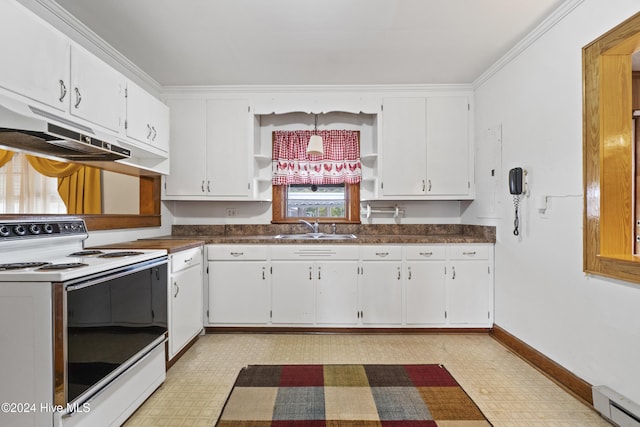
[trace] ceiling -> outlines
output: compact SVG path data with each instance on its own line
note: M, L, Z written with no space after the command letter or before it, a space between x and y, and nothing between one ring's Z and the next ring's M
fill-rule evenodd
M55 0L64 8L163 86L170 85L273 85L426 84L471 83L562 4L563 0L234 0Z

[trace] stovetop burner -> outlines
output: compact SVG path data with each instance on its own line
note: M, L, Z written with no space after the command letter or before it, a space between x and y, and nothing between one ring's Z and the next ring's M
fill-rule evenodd
M141 255L142 253L143 252L131 251L120 251L122 252L118 252L106 253L98 256L101 258L113 258L131 256L137 255Z
M99 255L103 254L103 251L97 250L84 250L82 251L74 252L68 255L69 257L76 256L92 256Z
M46 271L51 270L62 270L82 267L86 266L89 264L79 263L63 263L59 264L52 264L43 266L37 269L40 270Z
M15 270L31 268L39 267L47 265L52 263L46 262L19 262L17 263L0 264L0 271Z

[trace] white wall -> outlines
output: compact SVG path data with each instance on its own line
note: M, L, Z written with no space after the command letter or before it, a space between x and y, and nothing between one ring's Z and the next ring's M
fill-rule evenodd
M495 323L592 384L606 384L636 402L640 402L640 285L632 285L598 277L587 277L582 271L582 105L581 48L640 10L638 0L586 0L494 75L481 77L475 95L475 133L479 138L490 129L502 129L502 165L493 218L478 218L478 207L490 200L491 189L478 189L479 200L470 204L463 213L463 222L497 225L497 241L495 253ZM521 238L514 237L512 200L506 187L508 169L520 165L529 171L530 196L522 201ZM549 208L543 216L534 206L535 197L551 195Z

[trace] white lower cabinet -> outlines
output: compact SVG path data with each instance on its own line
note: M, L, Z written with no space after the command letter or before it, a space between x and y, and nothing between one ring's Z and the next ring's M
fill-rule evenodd
M320 325L356 325L358 321L358 265L357 260L348 260L346 261L329 261L316 264L317 271L316 276L316 323Z
M443 244L438 246L410 246L404 248L405 266L405 320L407 325L417 326L444 325L446 321L447 300L446 271L446 248Z
M208 309L207 323L211 325L263 325L268 324L271 305L271 266L267 260L268 246L210 245L208 249Z
M360 297L361 317L363 325L402 325L402 269L401 246L362 246L362 259L360 273Z
M447 275L449 297L448 320L449 324L459 326L483 326L490 326L493 322L493 276L492 272L493 260L489 245L475 246L460 245L448 247L450 268Z
M202 286L203 280L202 261L203 257L202 253L203 247L178 252L170 255L171 273L169 291L170 311L169 334L169 360L177 355L184 346L201 332L203 327L202 311L203 303Z
M271 320L273 324L314 324L314 284L315 268L313 263L301 261L287 261L275 260L272 262L273 272L271 308L272 313Z
M488 244L381 245L208 245L208 315L206 323L210 326L247 326L388 327L491 327L493 322L493 246Z
M354 325L357 321L357 282L358 246L343 246L279 245L272 247L271 255L273 271L272 280L272 315L271 320L273 324L340 325Z

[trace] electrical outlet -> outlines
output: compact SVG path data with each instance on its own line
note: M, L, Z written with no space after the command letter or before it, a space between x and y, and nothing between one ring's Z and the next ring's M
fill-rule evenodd
M237 210L236 212L236 208L226 208L226 216L228 217L232 217L236 216Z

